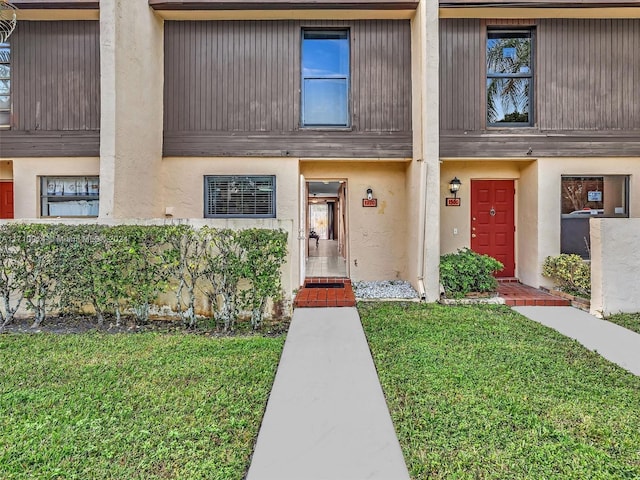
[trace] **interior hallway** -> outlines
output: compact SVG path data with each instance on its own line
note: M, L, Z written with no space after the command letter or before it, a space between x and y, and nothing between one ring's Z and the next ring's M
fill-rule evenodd
M309 256L306 265L306 277L347 277L346 260L338 254L338 240L328 240L320 239L316 245L316 239L309 239L309 243L308 252Z

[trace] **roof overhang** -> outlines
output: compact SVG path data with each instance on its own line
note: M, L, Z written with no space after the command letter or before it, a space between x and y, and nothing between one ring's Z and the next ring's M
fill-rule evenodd
M587 19L610 18L640 18L640 0L623 1L583 0L566 1L558 0L496 0L492 1L482 0L440 0L440 18L492 18L496 19L511 18L583 18Z
M412 18L418 5L418 0L353 0L349 1L333 0L292 0L286 1L230 0L149 0L150 7L154 9L158 15L167 20L260 20L315 19L408 19Z
M18 21L23 20L99 20L99 0L49 0L45 1L39 0L12 0L12 4L17 8L17 15Z

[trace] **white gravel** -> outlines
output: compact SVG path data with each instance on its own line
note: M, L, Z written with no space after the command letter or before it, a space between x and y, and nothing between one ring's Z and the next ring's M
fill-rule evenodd
M399 280L394 280L390 281L378 281L366 282L362 281L354 282L352 285L356 298L365 299L413 299L418 298L418 294L411 284L405 281Z

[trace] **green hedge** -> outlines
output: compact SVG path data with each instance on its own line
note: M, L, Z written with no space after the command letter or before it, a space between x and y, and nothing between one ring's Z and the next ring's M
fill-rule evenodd
M205 227L197 230L187 225L146 226L134 225L105 226L101 225L18 224L0 224L0 328L12 322L16 312L23 303L34 313L34 327L39 326L51 309L76 312L89 305L93 307L99 324L103 324L105 314L114 315L119 323L123 312L131 312L139 322L148 320L150 306L161 293L173 291L176 297L177 310L187 327L196 327L195 299L200 292L211 300L213 319L226 330L233 329L239 312L250 311L253 328L258 328L261 324L268 298L278 301L282 297L280 268L286 257L287 233L281 230L248 229L238 231Z

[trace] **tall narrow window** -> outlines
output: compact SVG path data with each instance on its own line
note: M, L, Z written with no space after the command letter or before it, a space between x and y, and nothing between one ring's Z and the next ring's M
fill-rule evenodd
M531 113L533 85L532 39L532 29L524 30L488 30L487 35L486 60L487 66L487 125L492 126L529 126L533 125Z
M302 125L308 127L349 127L349 76L350 72L349 37L347 30L304 30L302 41L302 106L301 110Z
M9 43L0 43L0 128L10 128L11 104L11 55Z

